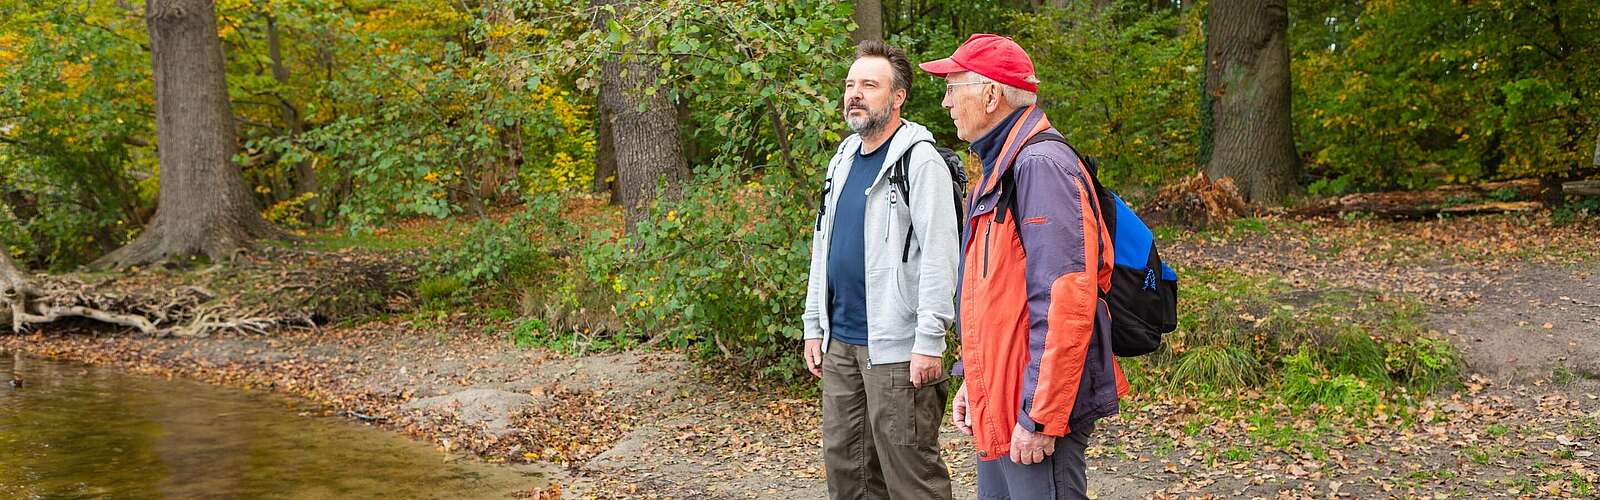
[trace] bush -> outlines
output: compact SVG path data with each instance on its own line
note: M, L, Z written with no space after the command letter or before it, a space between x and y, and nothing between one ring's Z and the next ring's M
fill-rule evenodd
M521 281L529 276L543 275L555 267L556 262L539 240L560 241L575 230L562 216L563 198L552 195L531 196L528 205L505 220L481 219L459 239L458 245L437 253L430 267L433 274L453 276L468 286L479 286L494 282Z
M459 294L465 290L464 281L454 276L437 276L419 280L417 287L417 293L424 305L431 308L440 308L455 303L460 298Z
M1459 378L1459 358L1453 346L1422 329L1425 312L1415 303L1380 299L1367 292L1341 289L1318 291L1292 289L1275 279L1204 269L1183 269L1188 284L1180 298L1179 329L1166 337L1166 349L1138 360L1136 377L1177 390L1196 389L1207 392L1258 386L1277 391L1293 402L1332 404L1369 402L1388 391L1403 388L1425 394L1454 383Z
M797 354L809 256L812 214L808 203L769 197L725 179L696 185L687 189L684 201L638 225L636 236L592 245L584 250L592 280L611 284L621 297L618 308L634 329L662 337L666 345L693 348L703 356L766 378L789 380L803 373ZM728 204L727 198L744 198L744 203Z

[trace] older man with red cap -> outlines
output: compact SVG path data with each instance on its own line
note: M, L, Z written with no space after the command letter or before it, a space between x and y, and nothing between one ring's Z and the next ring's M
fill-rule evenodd
M1084 451L1097 419L1118 413L1118 399L1129 388L1111 351L1109 312L1102 295L1109 291L1113 244L1098 216L1094 186L1086 164L1054 128L1036 103L1038 84L1029 55L1010 38L977 33L959 47L951 57L921 64L922 70L947 80L943 106L949 110L959 135L982 162L982 177L968 197L957 302L962 348L954 373L965 379L953 402L952 421L962 432L972 434L978 457L978 499L1087 498Z

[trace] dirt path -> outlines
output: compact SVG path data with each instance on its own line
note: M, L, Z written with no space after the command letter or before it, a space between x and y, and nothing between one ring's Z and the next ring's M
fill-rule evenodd
M1185 264L1273 274L1306 288L1325 283L1420 296L1434 310L1430 325L1461 345L1473 374L1464 389L1423 402L1417 426L1357 418L1344 429L1317 429L1316 419L1286 411L1272 421L1199 418L1211 410L1179 397L1139 397L1120 416L1102 422L1091 450L1091 487L1097 498L1457 496L1461 497L1595 495L1600 429L1600 272L1592 237L1555 230L1516 233L1517 220L1483 222L1438 221L1414 226L1335 221L1289 231L1273 226L1223 238L1193 238L1171 246L1166 257ZM767 387L745 386L709 379L674 352L633 352L573 357L508 347L501 325L484 325L456 316L428 326L388 319L351 328L282 331L271 335L158 340L139 336L66 334L0 335L0 349L291 394L317 402L334 412L430 441L456 458L556 464L565 498L820 498L826 495L820 458L819 403ZM967 439L945 425L941 438L959 498L973 498L973 459ZM1574 250L1524 249L1534 239ZM1320 434L1332 437L1298 441L1282 437ZM1523 234L1508 242L1499 234Z

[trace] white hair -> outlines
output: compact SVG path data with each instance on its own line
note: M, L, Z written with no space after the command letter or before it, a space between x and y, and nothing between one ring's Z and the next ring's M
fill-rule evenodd
M1007 103L1014 107L1021 108L1031 106L1037 103L1037 94L1002 83L996 81L983 75L973 72L977 81L996 84L1000 89ZM1030 75L1024 79L1029 83L1037 84L1040 82L1035 75Z

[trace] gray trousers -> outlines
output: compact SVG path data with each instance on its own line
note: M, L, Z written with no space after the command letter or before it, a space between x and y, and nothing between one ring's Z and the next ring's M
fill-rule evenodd
M1021 465L1011 461L1009 456L991 461L977 461L977 499L982 500L1032 500L1055 499L1087 499L1087 491L1085 451L1094 428L1093 420L1076 425L1068 435L1056 439L1054 452L1039 463L1028 465Z
M868 365L866 347L832 341L823 357L822 385L824 456L829 494L832 499L952 499L952 493L948 470L939 453L938 437L948 391L948 376L916 388L909 382L909 362Z

